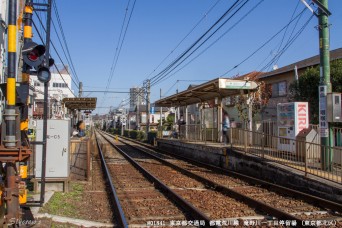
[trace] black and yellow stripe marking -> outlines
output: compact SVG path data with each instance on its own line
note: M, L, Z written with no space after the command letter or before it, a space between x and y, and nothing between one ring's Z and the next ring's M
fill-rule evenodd
M30 5L26 5L24 11L25 15L24 28L24 43L27 39L31 40L32 38L32 19L33 7Z
M24 8L24 43L30 42L32 39L32 20L33 8L31 0L26 0L26 4ZM29 101L29 97L24 108L23 106L24 112L22 112L20 127L20 131L27 131L28 129L28 125L29 121L28 120L28 110L27 112ZM22 71L22 82L28 84L29 82L30 76L29 71L29 67L24 63Z
M8 19L8 68L7 89L7 104L11 109L11 106L15 106L16 102L16 61L17 41L16 43L17 37L16 15L17 13L17 1L15 0L10 0L8 6L9 10Z

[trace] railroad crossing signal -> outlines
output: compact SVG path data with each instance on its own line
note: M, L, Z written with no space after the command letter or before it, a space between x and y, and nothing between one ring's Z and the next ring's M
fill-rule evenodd
M23 49L22 53L23 55L23 59L26 64L32 67L37 67L41 65L43 63L45 51L45 46L43 45L39 45L34 42L27 42L29 43L25 43Z
M45 83L46 82L50 81L51 77L51 74L49 68L50 67L54 64L54 60L50 57L48 64L45 64L45 53L46 49L44 45L39 45L34 42L29 42L24 44L23 50L22 55L23 53L23 59L25 63L26 64L31 67L33 67L37 69L37 76L39 80L40 81Z

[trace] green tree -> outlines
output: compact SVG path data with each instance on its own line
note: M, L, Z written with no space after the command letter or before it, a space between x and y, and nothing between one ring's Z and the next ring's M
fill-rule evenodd
M252 119L257 114L261 112L262 110L268 103L272 93L271 88L265 84L266 83L262 81L257 77L261 74L257 73L252 73L249 77L249 81L254 81L258 86L256 90L247 92L247 94L243 94L236 96L235 101L235 106L237 109L239 117L243 120L245 125L250 121L249 118L248 113L248 109L249 107L248 102L250 102L252 111Z
M162 126L163 124L162 128L163 126L163 130L171 130L174 123L174 118L175 118L174 114L170 114L165 118L167 119L163 119ZM158 120L158 127L160 123L160 120Z
M320 75L319 66L311 67L306 70L302 75L300 75L299 79L290 84L289 89L289 101L305 101L309 103L309 107L310 111L309 116L310 122L313 124L318 124L319 101L318 94L318 89L320 81ZM342 92L342 59L331 61L331 76L332 92Z

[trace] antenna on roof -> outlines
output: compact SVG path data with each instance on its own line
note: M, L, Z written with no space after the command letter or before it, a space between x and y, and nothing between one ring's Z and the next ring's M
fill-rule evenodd
M277 70L278 69L278 65L273 65L273 70Z

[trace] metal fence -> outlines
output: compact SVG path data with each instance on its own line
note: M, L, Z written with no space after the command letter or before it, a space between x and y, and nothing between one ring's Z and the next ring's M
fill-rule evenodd
M318 176L342 184L342 128L333 128L333 140L334 144L332 147L322 146L320 143L320 131L317 125L310 125L309 130L311 136L309 141L305 138L297 137L296 140L278 136L278 127L276 122L266 121L255 124L252 131L239 128L231 128L229 134L230 142L230 146L235 149L261 157L265 159L285 165L305 172L305 176L309 174ZM191 124L189 125L182 125L176 128L172 131L159 131L158 137L176 138L182 140L197 142L221 142L222 132L218 132L218 128L207 128L205 124Z
M232 148L264 158L305 172L305 175L312 174L338 183L342 183L342 172L341 168L342 162L342 147L331 147L323 146L314 142L309 142L302 140L294 140L276 136L259 132L244 130L246 129L230 128L230 144Z
M197 142L218 142L218 129L216 128L207 128L205 124L188 124L186 125L180 125L179 128L171 128L174 130L161 130L160 126L159 128L158 126L158 135L157 133L158 138L174 138L182 140Z

